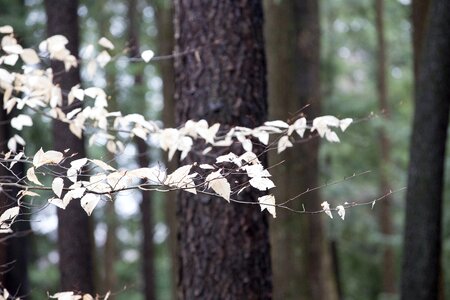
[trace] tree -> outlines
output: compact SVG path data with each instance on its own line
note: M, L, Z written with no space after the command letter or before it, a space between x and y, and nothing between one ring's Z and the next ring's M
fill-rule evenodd
M379 108L385 120L390 120L391 114L388 99L388 93L386 75L387 53L387 49L385 37L384 20L384 0L375 0L375 19L377 39L377 66L376 70L377 76L377 94ZM385 127L380 127L378 134L380 151L379 164L380 171L379 186L381 194L389 193L391 189L388 170L391 159L391 147L389 137ZM392 294L396 292L395 270L395 263L394 250L391 245L384 245L383 249L382 276L382 292L388 294ZM389 238L393 233L393 223L391 215L392 197L387 196L386 201L380 202L379 223L382 235Z
M93 270L94 266L93 257L93 241L91 220L82 209L79 203L72 201L65 210L58 210L58 235L60 279L62 289L87 292L94 292ZM48 36L60 34L65 36L69 42L66 48L77 57L79 45L78 18L77 12L78 6L78 1L66 0L45 0L45 6L47 17L47 32ZM68 148L79 157L85 157L84 141L69 133L69 125L59 121L54 121L53 127L54 149L58 151L63 151ZM72 68L68 72L64 72L64 65L60 62L52 61L52 67L54 71L54 83L58 85L65 91L80 83L79 68ZM69 106L67 96L64 92L62 110L66 112L81 106L81 102L76 101ZM66 168L70 166L70 158L62 165Z
M239 125L253 127L260 125L265 119L267 114L264 47L262 30L263 22L262 6L260 1L191 1L175 1L175 24L176 52L193 51L190 55L175 57L175 70L177 123L181 124L190 119L196 120L205 119L210 123L221 122L223 128ZM270 299L272 294L270 255L267 218L254 206L242 206L225 203L223 199L207 195L195 195L179 193L177 214L179 222L179 268L178 295L180 299L192 299L196 298L209 299L219 298L236 299ZM218 151L210 152L211 158L202 154L201 145L195 144L196 150L190 153L183 163L201 162L212 162ZM248 201L256 201L258 194L245 189L237 198ZM233 176L230 180L242 182L243 177Z
M271 0L265 2L267 15L266 31L268 60L269 98L271 118L285 119L290 118L295 119L299 114L314 117L320 114L320 33L318 0L296 1L291 0L279 1ZM333 299L337 297L336 284L330 262L330 251L322 215L316 215L299 218L294 214L284 211L280 211L277 218L271 225L272 252L274 279L274 299ZM277 187L277 198L286 199L319 185L319 164L318 160L319 138L311 136L307 142L293 149L288 149L281 155L273 155L271 164L284 160L289 162L272 169ZM308 210L318 210L322 202L319 191L314 191L307 194L295 203L295 208L300 209L302 202Z
M441 233L443 186L446 141L449 120L450 98L450 87L447 82L450 75L450 41L448 37L450 33L450 19L448 15L450 8L450 2L443 0L435 0L430 3L425 34L420 45L415 37L415 55L421 54L415 61L419 62L417 67L418 77L416 82L414 118L410 149L410 163L408 173L408 189L406 197L406 216L403 251L401 294L401 299L437 299L440 292L439 282L441 263ZM413 1L413 5L418 5L419 1ZM414 29L418 20L414 18ZM416 28L421 31L424 26L420 26Z
M142 197L140 206L141 214L141 222L143 235L142 244L143 242L142 250L144 289L145 299L150 300L155 299L155 282L154 259L153 233L154 231L152 201L152 192L143 190L141 193ZM128 16L129 26L128 30L129 36L130 57L140 57L139 18L138 10L136 0L130 0L128 6ZM140 167L144 168L149 166L150 162L148 151L149 148L144 140L138 138L136 141L138 152L138 162ZM134 88L141 88L143 84L143 76L142 72L137 71L134 75ZM144 107L147 106L143 103L138 106ZM144 99L139 101L145 101Z

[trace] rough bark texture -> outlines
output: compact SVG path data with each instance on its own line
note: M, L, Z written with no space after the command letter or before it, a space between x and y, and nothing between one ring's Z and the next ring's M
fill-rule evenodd
M388 101L388 94L386 74L387 54L387 49L385 37L384 22L384 0L375 0L375 17L377 40L378 49L377 50L377 92L379 108L384 119L390 120L390 109ZM384 194L391 192L391 187L389 181L389 174L388 170L390 163L390 154L391 150L390 141L387 133L384 127L380 127L378 134L380 151L379 164L379 188L381 193ZM386 294L394 294L396 291L395 268L395 260L393 247L386 243L383 247L382 272L382 292ZM388 196L385 200L380 203L379 220L379 224L382 235L387 239L393 234L393 227L391 213L391 203L392 197Z
M413 40L413 47L414 77L416 82L415 87L419 87L417 83L419 76L418 72L419 64L419 60L421 56L422 48L424 44L423 42L429 21L428 19L431 0L412 0L412 20L413 26L412 30L413 34L412 36Z
M287 0L280 1L266 0L267 19L266 30L268 59L270 119L293 119L305 113L309 119L320 115L320 37L318 0L301 1ZM271 224L271 233L274 280L274 299L337 299L337 291L331 263L331 257L322 216L318 215L299 216L279 209L277 220ZM308 189L318 186L318 156L319 140L314 138L294 149L289 149L281 156L274 156L271 165L283 160L287 161L272 170L277 188L275 192L278 199L287 199ZM319 192L315 191L306 194L293 205L299 210L304 203L307 210L319 210L321 201Z
M140 206L141 214L141 222L143 235L142 242L142 252L144 287L145 300L151 300L155 299L154 249L153 240L153 222L152 195L150 191L141 191L142 198ZM139 14L137 8L137 0L130 0L128 3L129 39L130 57L140 57L139 24ZM150 162L147 143L138 137L136 140L138 151L138 162L140 167L148 167ZM143 84L143 77L141 72L137 71L134 75L134 88L140 88ZM143 97L137 101L145 101ZM145 107L144 102L139 106Z
M92 228L90 219L80 205L80 201L72 201L65 210L58 209L58 230L59 262L61 289L93 293L94 289L93 268L94 270ZM45 6L47 17L47 32L48 36L59 34L66 36L69 41L67 47L74 55L78 56L79 41L77 7L78 9L78 1L70 0L45 0ZM67 125L56 120L53 125L54 150L61 151L70 148L71 153L77 153L76 158L85 157L84 142L71 134ZM80 83L79 69L75 68L65 73L62 63L52 62L54 73L54 83L60 85L63 91L69 91L72 86ZM63 105L67 106L67 99L63 92ZM81 102L75 102L70 109L80 106ZM65 166L69 166L69 160L65 160ZM62 110L68 111L67 107Z
M411 144L406 211L406 224L404 238L404 256L402 270L401 299L437 299L439 292L439 281L441 254L441 236L443 185L446 141L449 117L450 101L450 86L448 82L450 75L450 26L450 2L445 0L434 0L431 4L428 18L429 22L423 42L421 56L419 60L420 67L415 98L415 109Z
M226 124L223 128L236 125L251 127L259 125L265 120L267 111L264 49L262 4L257 0L189 0L185 1L177 0L175 4L175 24L176 52L196 49L196 53L176 57L175 66L177 123L181 124L190 119L206 119L211 125L215 122ZM196 195L179 192L177 215L179 220L179 267L178 298L183 299L270 299L272 295L270 252L267 217L257 206L229 204L223 199L206 195ZM209 157L201 154L200 146L197 142L195 150L182 163L205 162L212 162L217 151ZM237 197L241 200L256 201L259 195L251 190L246 190ZM243 182L244 178L234 177L229 180ZM221 149L222 153L228 153L231 149Z

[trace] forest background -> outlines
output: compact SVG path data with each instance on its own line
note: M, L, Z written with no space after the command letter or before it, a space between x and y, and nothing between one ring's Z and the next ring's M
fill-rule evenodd
M311 141L296 146L281 157L271 156L269 165L274 165L282 159L298 158L300 171L293 171L290 164L282 164L273 170L281 198L287 198L291 191L320 187L317 191L306 194L299 204L310 201L335 203L367 202L406 187L407 181L415 86L412 25L413 8L408 0L305 1L305 6L296 7L293 1L266 0L264 4L266 53L268 66L269 119L289 119L301 113L307 116L334 115L340 118L351 117L356 121L342 136L339 144ZM289 299L327 299L331 293L337 299L395 299L399 297L405 214L405 191L398 191L376 203L347 210L346 220L330 219L324 214L317 216L280 211L278 218L271 221L272 260L274 299ZM80 1L77 9L80 27L80 49L104 36L114 42L116 54L134 58L137 50L153 49L158 56L168 56L148 63L120 59L109 64L102 75L88 80L86 65L81 64L82 81L104 88L111 96L110 105L125 113L141 112L149 119L162 119L165 125L173 126L173 56L173 6L167 1L129 1L102 0L98 1ZM93 213L91 228L95 246L93 276L98 294L111 290L115 299L171 299L175 297L177 273L175 195L156 193L144 195L137 191L118 196L114 203L103 204ZM16 290L35 299L42 299L47 291L53 293L61 290L58 263L56 208L35 201L30 222L19 222L16 249L5 250L15 244L9 241L1 251L13 251L24 259L4 268L4 275L19 272ZM12 25L22 43L34 48L47 36L45 3L38 0L0 1L0 25ZM450 217L443 212L448 211L450 181L446 176L442 208L442 286L448 299L450 292L450 244ZM131 167L165 160L165 154L137 143L128 145L124 156L116 161L118 166ZM40 147L51 150L52 144L49 122L39 120L26 134L27 150L34 154ZM103 148L93 146L86 148L91 157L108 157ZM306 35L306 44L298 46L296 37ZM323 289L328 295L316 296L317 289ZM146 157L147 161L136 160L136 153ZM347 180L342 179L364 173ZM338 184L326 185L337 180Z

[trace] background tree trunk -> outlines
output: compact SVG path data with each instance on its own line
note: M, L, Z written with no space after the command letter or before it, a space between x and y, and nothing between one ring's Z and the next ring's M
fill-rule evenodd
M72 201L65 210L58 209L58 232L59 262L61 289L66 290L88 292L93 293L94 287L93 236L91 220L81 207L79 201ZM79 1L69 0L45 0L45 6L47 17L47 32L48 36L59 34L66 36L69 41L67 47L74 56L78 57L79 40L77 7ZM70 148L71 153L77 153L76 158L85 157L84 142L71 134L67 125L59 121L54 121L53 126L54 150L61 151ZM53 61L52 66L54 73L54 83L59 85L63 91L69 91L72 86L80 83L79 68L74 68L65 73L63 63ZM67 112L82 104L76 101L68 110L66 96L63 92L63 110ZM67 167L71 161L67 159L62 167Z
M266 0L267 20L265 30L267 41L270 115L270 119L293 119L304 114L309 118L317 117L320 112L320 34L318 0L299 1L289 0L278 1L274 0ZM277 219L271 224L271 233L274 280L274 299L337 299L337 289L331 262L330 248L328 244L322 215L299 216L286 211L279 210ZM311 138L308 142L286 151L281 155L273 155L271 165L283 160L287 162L278 166L271 170L275 180L277 199L286 199L319 185L318 174L318 156L319 142L317 138ZM315 191L307 194L295 203L295 208L300 209L303 202L308 210L318 210L322 201L319 192Z
M145 300L151 300L155 299L154 249L153 240L154 225L153 224L152 193L149 191L141 191L142 198L140 206L141 214L141 222L143 235L142 242L142 252L144 287ZM130 57L140 57L139 20L140 20L137 8L137 0L130 0L128 3L129 39ZM138 151L138 163L140 167L148 167L150 162L147 143L138 137L136 143ZM143 84L143 73L139 70L134 73L134 88L137 89L141 88ZM138 101L142 101L139 106L143 107L142 111L146 111L146 107L144 97L137 97Z
M387 49L385 37L384 20L384 0L375 0L375 18L377 41L377 66L376 70L377 74L377 93L380 112L385 120L389 121L391 117L390 107L388 101L388 93L386 75L387 53ZM392 197L388 196L380 203L379 222L380 229L385 241L388 241L383 246L382 270L381 274L382 280L382 292L386 294L393 294L396 292L395 267L395 262L394 249L389 243L393 233L393 227L391 213L392 202ZM389 177L390 155L391 149L389 137L385 127L381 127L378 132L380 149L379 166L379 187L381 194L388 194L391 190Z
M226 126L238 125L252 127L260 125L266 118L267 114L264 46L263 35L263 18L261 1L255 0L194 0L183 1L177 0L175 4L175 23L176 53L191 50L197 52L176 57L175 66L177 123L181 124L190 119L206 119L209 123L220 122ZM272 293L269 239L266 214L261 212L258 206L229 204L223 199L206 195L196 195L180 192L178 200L179 240L180 245L178 295L180 299L271 299ZM201 154L199 142L193 151L182 163L204 162L211 163L219 150L214 151L210 158ZM237 198L248 201L257 201L258 194L253 191L245 190ZM229 180L243 182L243 177L233 177ZM220 149L224 154L233 149ZM236 145L234 151L242 147Z
M152 0L152 5L155 10L155 18L157 30L157 48L159 55L168 55L173 53L174 47L173 8L173 1L164 1ZM169 229L168 246L170 253L171 277L172 297L176 298L176 282L178 265L177 248L177 232L176 209L176 192L172 191L163 194L165 205L165 217L166 223ZM175 110L174 95L175 91L174 68L174 64L172 59L168 60L162 60L158 62L157 67L163 83L163 93L164 105L162 118L165 127L175 127ZM167 154L163 154L166 167L170 170L176 169L177 164L176 160L167 161Z
M410 149L410 163L408 177L408 189L406 199L406 221L404 237L401 294L401 299L437 299L439 292L439 280L441 257L441 235L443 184L446 142L449 118L450 100L450 86L447 81L450 76L450 32L450 2L443 0L434 0L431 4L427 20L429 21L425 35L422 39L423 45L414 44L422 51L415 51L415 56L420 52L417 84L415 98L415 109Z

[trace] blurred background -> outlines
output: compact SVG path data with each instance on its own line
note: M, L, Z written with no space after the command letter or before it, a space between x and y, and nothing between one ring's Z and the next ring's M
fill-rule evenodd
M301 157L297 163L283 164L273 170L280 199L286 199L307 189L322 186L317 191L309 193L296 202L299 208L309 203L327 201L333 206L348 202L369 202L386 195L374 205L359 206L347 210L345 220L278 210L279 217L271 222L272 260L275 299L315 299L298 295L314 295L314 289L325 289L330 296L322 299L398 299L405 209L406 186L414 93L414 70L412 28L412 6L409 0L335 0L305 1L302 6L286 0L264 0L265 34L268 75L270 119L290 120L298 116L333 115L341 118L352 117L355 121L346 132L340 135L341 143L313 142L294 147L281 156L273 155L270 161L271 166L284 159ZM125 58L115 60L91 80L87 74L87 64L81 64L82 82L101 87L111 96L109 106L124 113L140 112L148 119L162 119L165 126L173 126L173 71L171 58L156 60L148 64L127 59L146 49L152 49L158 56L171 54L173 50L173 7L169 0L108 0L80 1L78 7L81 58L87 44L95 44L99 38L106 37L116 45L111 53ZM118 196L114 202L101 205L93 214L91 228L95 251L93 272L97 294L111 290L115 299L174 299L176 282L175 235L176 228L174 195L157 193L142 195L139 190ZM20 287L26 290L31 299L45 299L47 290L51 293L60 291L58 264L56 208L35 201L29 222L18 222L24 234L17 238L19 245L13 251L23 259L23 267L16 269ZM46 11L42 0L7 1L0 0L0 25L12 25L20 42L28 47L37 48L39 42L46 38ZM115 163L121 168L166 160L159 151L130 143ZM34 127L26 132L27 152L34 153L41 147L51 148L50 124L43 119L35 121ZM450 214L444 214L442 241L442 274L450 273ZM103 148L94 146L86 147L90 156L104 158L108 155ZM446 176L443 211L449 211L450 180ZM450 275L442 283L450 300ZM143 276L144 266L153 276ZM135 158L143 155L149 160L143 162ZM310 179L304 181L298 174Z

